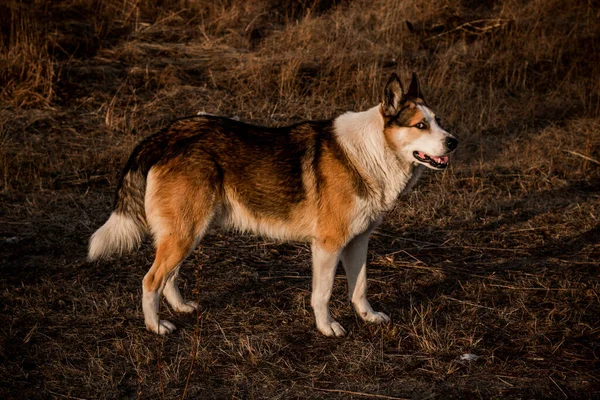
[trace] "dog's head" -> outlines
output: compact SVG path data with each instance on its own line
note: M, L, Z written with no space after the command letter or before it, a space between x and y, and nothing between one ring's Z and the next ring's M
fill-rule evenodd
M405 93L398 76L394 73L387 82L381 107L381 112L385 122L384 133L388 144L397 155L407 160L425 165L430 168L438 170L444 169L448 164L448 155L454 151L458 144L458 140L441 127L440 120L424 101L417 76L413 74L409 89Z

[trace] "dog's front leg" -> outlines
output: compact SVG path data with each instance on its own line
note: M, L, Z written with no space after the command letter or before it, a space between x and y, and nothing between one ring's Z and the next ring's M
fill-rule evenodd
M367 298L367 280L366 265L368 242L371 231L370 229L355 238L347 244L342 253L342 261L347 276L349 295L350 299L359 315L364 321L376 323L390 322L389 316L382 312L377 312L373 310Z
M340 249L333 250L329 250L320 244L317 240L313 240L312 246L313 276L311 303L315 314L317 329L326 336L344 336L346 333L345 329L331 317L328 304L332 291L335 274L341 251Z

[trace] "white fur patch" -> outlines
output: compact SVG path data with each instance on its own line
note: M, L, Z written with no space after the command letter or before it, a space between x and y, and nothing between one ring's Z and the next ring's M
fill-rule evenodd
M374 175L387 174L385 170L387 166L385 148L385 139L383 135L384 121L381 115L379 105L363 112L348 112L335 119L334 123L336 135L340 143L349 154L351 159L358 164L370 175Z
M372 222L373 216L389 210L395 203L398 196L410 181L413 171L413 159L412 154L406 155L401 151L394 155L386 145L386 140L384 134L384 120L379 105L363 112L349 112L335 119L334 123L336 136L339 142L360 171L365 174L374 192L368 199L358 198L356 202L356 214L352 224L351 231L356 234L363 231ZM404 157L406 162L402 163L398 161L398 157Z
M136 248L142 241L144 232L143 228L137 225L135 221L125 215L113 212L110 217L103 226L98 229L90 238L88 257L89 261L107 257L115 253L122 253Z

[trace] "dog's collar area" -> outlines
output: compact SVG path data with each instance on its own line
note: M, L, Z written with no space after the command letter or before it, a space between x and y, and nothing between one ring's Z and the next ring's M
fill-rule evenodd
M437 169L443 169L447 167L449 158L448 156L442 156L438 157L429 155L423 152L417 151L413 151L413 156L419 161L428 164Z

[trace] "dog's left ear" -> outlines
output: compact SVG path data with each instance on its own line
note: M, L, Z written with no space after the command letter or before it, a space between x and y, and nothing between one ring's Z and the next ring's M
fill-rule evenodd
M412 77L412 79L408 90L406 96L409 97L419 98L423 100L424 100L424 98L421 92L419 80L416 73L413 72Z
M384 97L382 103L382 109L384 116L392 116L396 115L400 108L401 101L404 96L404 90L401 83L400 79L396 73L392 73L386 85L384 92Z

